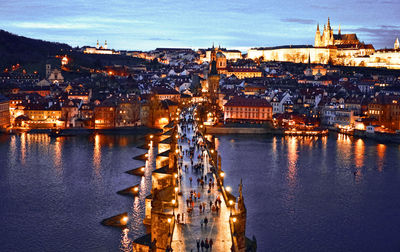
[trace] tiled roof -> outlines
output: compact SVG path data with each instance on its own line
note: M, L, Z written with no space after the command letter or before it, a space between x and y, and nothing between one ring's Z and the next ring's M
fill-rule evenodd
M264 99L254 97L248 98L244 97L240 97L236 96L237 97L234 97L230 100L223 106L228 107L272 107L268 101Z
M154 87L152 90L154 93L163 95L164 94L173 94L177 95L180 93L174 89L164 87L160 86L158 87Z
M259 69L255 68L244 68L232 67L228 69L228 72L262 72Z

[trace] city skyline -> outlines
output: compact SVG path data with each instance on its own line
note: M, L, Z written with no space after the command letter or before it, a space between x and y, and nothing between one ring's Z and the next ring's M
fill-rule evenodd
M335 33L340 23L343 32L357 34L361 41L373 44L376 49L388 47L392 48L394 41L400 34L400 26L396 25L396 14L400 9L395 1L332 1L315 4L311 1L300 2L296 1L287 1L283 3L277 3L257 1L238 2L234 1L227 3L220 1L176 1L172 3L165 1L156 2L122 1L110 4L105 1L81 1L75 0L66 2L36 1L24 1L18 3L4 2L0 4L0 19L2 24L0 28L19 35L51 41L67 43L72 46L94 46L98 40L102 43L107 40L109 47L122 50L149 50L159 47L180 47L201 48L208 47L214 42L224 47L244 50L251 47L266 46L275 46L291 44L313 44L316 24L323 25L329 16ZM360 15L354 16L355 9Z

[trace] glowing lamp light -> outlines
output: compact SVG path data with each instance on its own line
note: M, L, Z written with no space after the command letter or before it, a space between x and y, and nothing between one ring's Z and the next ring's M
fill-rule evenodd
M129 219L126 215L125 218L124 216L121 220L121 223L125 223L126 224Z
M174 198L172 201L173 206L174 204L175 206L176 201Z
M145 157L148 157L148 153L147 154L146 152Z
M237 218L235 217L231 220L234 222L238 221L237 220Z
M175 172L174 177L177 178L178 178L178 176Z
M179 188L178 190L178 187L176 187L174 188L175 192L178 192Z
M171 218L169 218L167 219L168 223L171 223L172 219L171 221Z
M154 136L152 135L150 135L151 140Z
M178 134L177 136L176 134L176 138L179 138Z
M168 118L161 118L160 120L159 118L159 123L162 124L168 124L169 121Z
M228 186L227 185L226 190L227 192L231 192L232 190L232 188Z
M134 189L134 192L138 192L139 188L138 187L134 187L133 191Z
M177 149L174 151L177 153L179 153L179 150Z
M144 172L145 170L145 168L141 168L141 171Z
M224 171L223 173L222 171L220 174L220 178L221 176L223 178L225 175Z
M212 148L211 153L214 153L214 150Z
M229 205L232 206L233 204L233 200L229 200Z

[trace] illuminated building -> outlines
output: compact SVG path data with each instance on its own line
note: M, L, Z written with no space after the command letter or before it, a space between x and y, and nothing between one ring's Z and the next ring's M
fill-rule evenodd
M72 127L74 127L75 123L75 119L76 120L79 113L79 104L77 104L74 102L70 100L64 104L63 105L61 109L62 113L62 120L63 120L65 124L64 125L65 128Z
M152 89L152 92L157 100L161 101L164 100L170 100L175 102L179 102L180 100L180 93L174 89L162 86L157 86Z
M10 114L9 103L9 99L0 94L0 131L2 131L10 125Z
M85 47L83 48L83 52L87 54L106 54L110 55L115 54L120 54L120 53L110 49L107 49L107 42L106 40L104 46L100 46L99 43L99 41L97 41L97 43L96 47Z
M200 59L201 62L210 62L213 60L212 57L213 52L216 51L221 53L225 56L226 60L231 61L237 61L238 59L242 59L242 53L238 50L229 50L225 48L218 47L214 47L214 45L213 44L212 48L205 50L205 53L201 54Z
M375 51L374 47L370 44L365 44L360 42L356 34L342 34L339 26L338 34L334 34L329 18L321 34L318 24L317 26L317 30L315 35L314 46L308 45L293 45L274 47L269 47L253 48L248 50L248 58L255 59L260 59L266 61L283 61L299 63L307 63L308 59L311 63L320 64L326 64L331 63L341 65L347 65L356 66L360 65L362 61L361 58L368 59L368 56L372 55ZM369 65L363 62L365 66Z
M64 122L60 121L62 114L60 105L54 105L50 107L47 107L43 104L30 104L24 108L24 116L30 119L26 122L29 128L42 128L40 129L48 128L64 127Z
M227 102L224 106L224 122L263 122L272 120L272 106L267 100L253 97L249 98L243 97L234 97Z
M78 100L82 100L83 103L89 103L90 99L91 99L92 93L91 89L87 91L85 90L70 90L68 93L68 99L71 100L77 99Z
M95 127L96 129L115 128L116 126L116 104L111 100L113 99L106 99L106 100L102 102L102 103L95 107L94 111Z
M50 74L47 79L52 83L55 84L63 83L64 82L64 78L62 74L61 75L61 71L57 69L53 69L50 73Z
M139 124L140 120L140 104L138 98L139 97L134 96L132 97L122 97L118 99L118 104L116 112L116 126L119 127L137 126Z
M259 69L252 67L230 67L229 69L228 67L227 73L226 73L228 77L232 75L235 75L238 79L253 78L258 77L262 77L262 71L259 70Z
M328 17L328 21L326 25L324 25L324 29L322 34L320 34L319 24L317 27L315 38L315 47L325 47L335 45L333 46L344 45L353 45L362 44L358 39L356 34L341 34L340 24L338 30L338 34L334 34L332 28L330 24L330 20Z
M400 97L393 95L387 95L381 94L373 98L372 102L368 103L368 114L369 118L376 119L377 122L387 128L393 130L400 130Z
M140 114L140 106L138 98L134 96L132 97L111 97L105 100L94 108L94 121L96 129L101 129L123 127L137 126L139 124ZM85 114L89 115L88 113Z

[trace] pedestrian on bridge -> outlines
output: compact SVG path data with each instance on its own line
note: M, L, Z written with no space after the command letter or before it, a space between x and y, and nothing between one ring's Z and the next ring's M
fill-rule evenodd
M206 251L208 251L209 245L208 239L206 237L205 242L205 247Z

